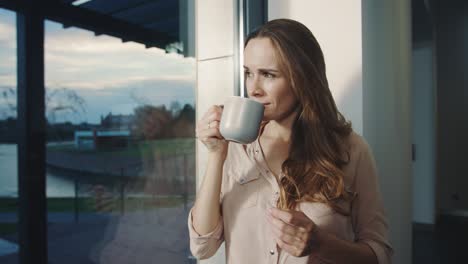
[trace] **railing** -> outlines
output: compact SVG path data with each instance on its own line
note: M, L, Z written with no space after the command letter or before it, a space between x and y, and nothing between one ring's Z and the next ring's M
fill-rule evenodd
M73 209L75 222L79 222L81 210L88 211L93 210L100 213L104 212L125 214L126 210L126 205L130 200L134 200L127 209L136 211L135 204L148 202L154 204L154 206L145 206L141 209L153 209L159 206L169 206L174 203L177 205L179 200L182 202L184 210L188 210L190 197L195 195L194 154L179 154L158 157L157 164L148 165L155 167L145 168L150 172L129 177L126 171L130 166L113 169L121 171L119 177L104 177L90 181L89 179L81 180L78 178L74 178L74 198ZM143 161L133 165L144 166ZM129 170L135 170L133 166Z

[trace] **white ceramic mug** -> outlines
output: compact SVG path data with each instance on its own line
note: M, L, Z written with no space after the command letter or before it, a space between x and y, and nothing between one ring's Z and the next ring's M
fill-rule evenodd
M260 126L264 113L264 105L251 99L235 96L227 98L224 105L220 123L220 134L227 140L243 144L247 144L253 142L257 138Z

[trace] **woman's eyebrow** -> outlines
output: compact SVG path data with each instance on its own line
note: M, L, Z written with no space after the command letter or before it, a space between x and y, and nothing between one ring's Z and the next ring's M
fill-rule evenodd
M279 70L272 68L258 68L260 69L256 69L260 72L280 72ZM243 66L245 70L249 70L250 69L246 66Z
M263 72L279 72L278 70L270 68L259 68L258 71Z

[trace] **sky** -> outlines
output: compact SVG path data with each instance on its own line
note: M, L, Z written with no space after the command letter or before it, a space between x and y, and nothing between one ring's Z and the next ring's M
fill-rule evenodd
M123 43L120 39L104 35L96 36L92 32L72 27L64 29L61 24L49 21L45 22L45 84L49 93L54 90L65 89L74 92L84 100L84 110L78 114L64 113L55 116L55 122L70 121L74 123L86 122L91 123L98 123L101 116L106 115L110 112L114 114L130 114L136 106L143 104L162 105L169 107L172 101L178 101L182 105L187 104L195 105L195 59L172 53L166 54L164 50L154 48L146 49L144 45L132 42ZM0 8L0 95L8 88L16 89L16 18L13 12ZM0 119L6 118L5 112L7 101L0 96ZM48 109L52 108L64 99L56 96L48 102Z

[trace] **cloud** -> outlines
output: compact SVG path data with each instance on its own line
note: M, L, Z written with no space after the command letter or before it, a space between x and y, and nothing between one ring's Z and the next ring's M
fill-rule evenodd
M52 52L72 54L74 53L96 55L103 53L126 52L138 51L145 48L144 45L131 42L123 43L118 39L113 37L104 35L100 36L95 36L90 32L80 29L72 28L62 29L63 32L46 33L46 37L45 46ZM51 22L47 23L52 26Z
M0 42L9 43L14 42L16 39L16 31L15 26L10 23L13 21L6 21L2 20L1 22L0 20Z
M16 76L17 75L3 75L5 76L0 76L0 84L5 85L12 86L16 86L17 81Z
M62 29L58 23L47 22L46 26L47 30L45 46L46 76L46 85L51 86L70 86L82 89L94 89L118 87L137 81L151 79L162 80L166 79L175 80L195 79L195 59L175 54L167 54L162 50L154 48L146 49L143 45L131 42L123 43L118 39L110 36L101 36L95 37L92 32L74 28Z
M57 88L68 87L73 89L88 90L98 90L100 91L105 90L110 91L117 88L128 87L141 87L146 86L152 83L165 82L177 83L178 82L195 82L195 79L188 77L175 75L173 76L168 76L152 78L152 77L141 76L125 77L113 79L91 80L83 80L75 79L70 81L64 82L49 80L46 81L46 86L50 88Z
M16 40L15 17L13 12L8 11L4 10L0 10L0 85L16 85Z
M91 32L82 29L72 28L63 29L60 24L48 21L44 24L46 28L45 39L45 81L47 89L67 88L74 91L86 101L86 113L81 116L66 116L62 119L74 122L86 121L95 123L100 121L100 116L109 112L125 114L130 114L136 106L145 103L168 106L173 101L178 101L182 104L195 104L195 94L196 62L194 58L186 58L177 54L166 54L164 50L154 48L148 49L143 45L131 42L123 43L119 39L108 36L96 36ZM0 85L16 86L16 58L14 17L6 19L0 9Z

